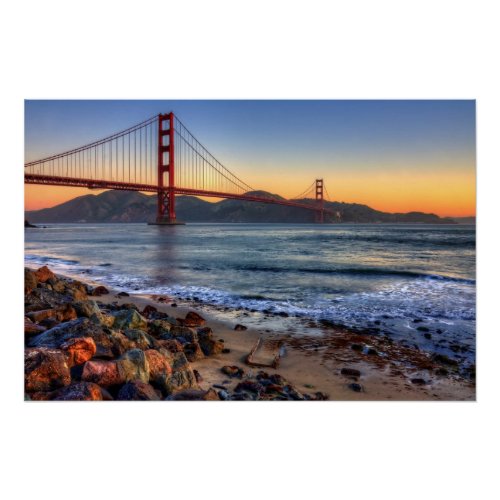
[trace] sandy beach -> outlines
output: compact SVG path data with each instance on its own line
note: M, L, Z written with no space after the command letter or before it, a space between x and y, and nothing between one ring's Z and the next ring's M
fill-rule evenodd
M216 311L205 304L181 301L162 296L140 295L133 294L126 296L102 283L86 281L88 286L105 286L110 293L91 298L103 307L122 307L126 304L134 304L140 312L149 305L170 317L183 319L189 312L199 313L206 321L206 326L213 330L214 338L224 341L225 352L191 362L191 367L201 375L200 388L233 391L240 381L256 376L262 369L269 374L279 374L302 393L322 393L328 400L345 401L397 400L437 400L468 401L475 400L475 381L462 375L444 360L435 361L427 354L417 350L404 347L386 338L333 327L324 327L321 335L288 335L267 328L263 330L249 327L235 329L237 324L244 324L244 315L235 314L239 321L221 320ZM270 364L275 356L279 354L279 366L262 368L248 365L245 360L260 338L261 343L254 359L262 364ZM239 367L243 373L242 378L231 378L221 370L226 366ZM267 326L273 327L272 317Z

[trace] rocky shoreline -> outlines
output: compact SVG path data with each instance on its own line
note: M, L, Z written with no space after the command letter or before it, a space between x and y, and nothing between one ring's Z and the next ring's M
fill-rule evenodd
M321 391L300 391L274 370L270 373L263 370L245 372L242 368L229 363L218 369L226 381L206 387L201 374L192 364L211 357L223 357L231 352L206 323L204 318L194 311L188 311L184 318L171 316L148 303L141 311L135 303L100 300L110 293L103 285L93 286L71 279L57 276L45 266L37 270L25 269L25 399L62 401L129 400L153 401L164 400L238 400L324 400L329 397ZM121 293L121 299L129 295Z

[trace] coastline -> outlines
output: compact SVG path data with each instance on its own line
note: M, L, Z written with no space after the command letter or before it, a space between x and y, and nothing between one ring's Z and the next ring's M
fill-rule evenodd
M423 401L427 400L458 401L475 401L475 382L464 377L447 364L446 360L435 361L426 353L405 347L389 339L332 326L325 326L319 336L292 336L272 330L272 320L265 330L252 327L242 330L235 330L236 322L217 316L217 312L200 303L178 303L176 307L161 297L135 294L120 296L120 291L88 279L77 279L90 287L98 285L106 287L110 293L96 297L88 296L104 307L121 307L125 304L134 304L140 312L147 306L151 306L173 318L183 318L190 312L199 313L206 321L206 326L213 330L214 338L224 340L225 353L220 353L190 362L191 367L201 375L200 388L205 391L225 388L231 393L242 380L229 377L220 370L225 366L237 367L244 371L243 380L254 377L262 370L271 375L279 374L292 384L299 392L312 394L319 393L334 401ZM250 366L244 361L261 337L263 346L259 349L259 355L266 364L279 352L279 366L260 368ZM58 274L63 280L76 278Z

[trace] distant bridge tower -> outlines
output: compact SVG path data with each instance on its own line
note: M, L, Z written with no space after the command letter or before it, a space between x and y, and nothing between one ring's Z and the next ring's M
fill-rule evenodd
M315 196L316 194L316 203L319 209L319 210L315 212L315 223L324 223L324 206L323 183L323 179L316 179Z
M175 206L175 164L174 137L175 133L174 120L174 112L164 114L159 114L158 119L158 192L156 224L165 225L171 225L180 224L176 221ZM165 189L165 173L168 173L168 184L167 189Z

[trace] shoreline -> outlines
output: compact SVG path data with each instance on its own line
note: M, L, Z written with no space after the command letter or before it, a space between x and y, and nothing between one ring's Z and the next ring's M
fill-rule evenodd
M329 400L342 401L395 401L410 400L475 401L475 382L462 377L445 359L434 360L426 353L405 347L386 338L337 327L324 327L321 335L292 336L272 330L272 320L266 321L265 329L249 327L244 330L234 330L237 321L218 318L216 309L210 310L209 305L197 302L181 303L174 307L170 303L161 301L159 296L134 294L119 296L120 291L100 282L93 281L87 277L83 278L58 274L63 278L75 279L90 286L105 286L111 293L97 297L88 296L105 307L115 305L120 307L128 303L134 304L141 311L148 305L175 318L180 318L192 311L201 314L214 333L214 338L224 340L224 347L230 351L190 362L193 369L198 371L203 380L198 385L204 390L226 387L231 392L242 380L229 377L220 370L225 366L235 366L244 371L244 378L255 376L261 369L270 374L279 374L304 393L321 393L327 395ZM244 361L260 337L263 343L258 354L267 365L277 352L281 354L278 367L255 368Z

